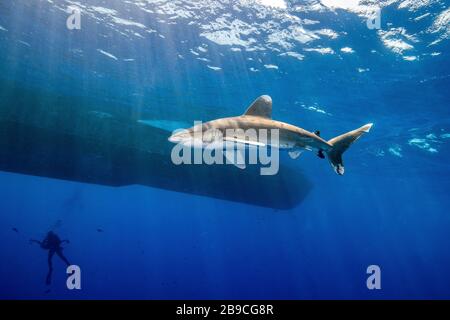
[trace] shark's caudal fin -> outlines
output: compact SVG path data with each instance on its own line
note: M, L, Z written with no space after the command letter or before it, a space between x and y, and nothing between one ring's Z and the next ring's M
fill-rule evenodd
M336 137L328 141L333 146L330 150L326 152L329 160L336 173L340 175L344 175L344 166L342 158L342 154L347 150L352 143L365 133L369 132L373 124L369 123L359 128Z

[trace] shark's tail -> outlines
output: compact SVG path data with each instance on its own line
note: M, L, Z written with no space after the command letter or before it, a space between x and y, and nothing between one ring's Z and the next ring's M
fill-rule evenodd
M369 132L373 124L369 123L359 128L336 137L327 142L334 146L330 150L326 152L330 163L338 175L344 175L344 166L342 158L342 154L347 150L352 143L365 133Z

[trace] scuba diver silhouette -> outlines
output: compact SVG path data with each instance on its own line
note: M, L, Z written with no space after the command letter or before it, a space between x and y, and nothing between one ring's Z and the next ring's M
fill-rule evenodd
M53 269L52 263L52 259L55 253L69 266L71 266L69 262L63 254L63 247L61 246L64 242L69 243L71 242L68 240L61 240L53 231L49 231L43 241L35 240L30 238L30 243L35 243L39 244L41 248L48 251L48 266L49 270L46 279L46 283L48 286L51 282L51 278Z

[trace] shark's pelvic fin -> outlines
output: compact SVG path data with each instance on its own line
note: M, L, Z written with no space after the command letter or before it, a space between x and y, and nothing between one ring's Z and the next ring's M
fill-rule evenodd
M359 128L336 137L328 141L333 146L327 153L328 158L332 166L337 174L342 175L344 174L344 166L342 158L342 154L348 149L350 145L363 135L365 133L369 132L373 124L369 123Z
M241 169L245 169L246 168L245 159L245 155L242 149L241 151L238 147L237 150L232 149L228 151L228 149L224 151L225 158L227 159L227 164L232 164L237 167Z
M303 151L301 150L292 150L294 151L289 151L288 153L291 159L296 159L301 155Z
M325 157L325 156L322 149L321 149L317 152L317 156L322 159L326 158Z
M272 118L272 100L270 96L266 95L262 95L253 102L244 114L244 115L255 116L270 119Z

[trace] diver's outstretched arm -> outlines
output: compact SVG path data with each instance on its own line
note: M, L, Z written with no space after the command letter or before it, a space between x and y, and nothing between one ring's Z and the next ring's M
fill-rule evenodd
M65 242L68 244L70 243L70 241L66 239L64 240L63 241L62 239L61 244Z
M30 244L35 243L36 243L40 245L42 244L42 242L38 240L32 239L29 240Z

